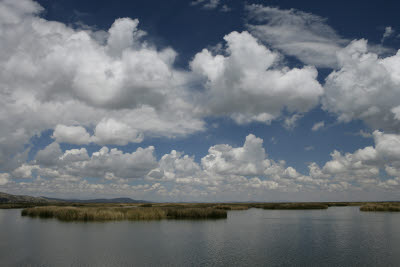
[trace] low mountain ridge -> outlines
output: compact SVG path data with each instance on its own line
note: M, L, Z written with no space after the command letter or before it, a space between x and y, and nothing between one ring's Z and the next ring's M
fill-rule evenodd
M103 198L97 199L90 199L86 200L76 199L64 199L54 198L42 197L50 201L59 201L75 203L151 203L151 202L143 200L137 200L129 198L117 198L107 199Z
M16 203L46 203L55 202L43 197L35 197L24 195L14 195L1 192L0 193L0 203L5 203L9 204Z
M24 195L14 195L6 193L0 192L0 204L26 203L52 203L56 202L77 203L152 203L144 200L137 200L129 198L116 198L108 199L104 198L83 200L79 199L70 199L52 198L43 196L37 197L30 196Z

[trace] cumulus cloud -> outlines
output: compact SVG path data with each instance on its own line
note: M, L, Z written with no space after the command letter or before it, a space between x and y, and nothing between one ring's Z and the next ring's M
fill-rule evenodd
M232 198L232 196L263 196L267 192L294 193L298 194L314 192L363 192L372 189L384 192L395 192L400 184L400 139L399 135L375 131L374 136L375 145L356 150L354 153L341 153L335 150L331 155L332 159L320 167L315 163L308 163L309 173L304 175L282 161L273 161L265 151L262 139L250 134L246 138L242 146L235 147L225 144L218 144L210 147L207 155L202 158L199 164L194 157L175 150L162 156L158 162L154 155L154 147L140 148L131 153L105 147L89 156L85 148L60 151L58 143L53 143L37 153L34 161L22 164L9 174L4 172L0 175L2 186L8 190L27 190L31 192L61 192L73 194L84 192L92 194L96 192L108 195L117 194L137 194L143 196L150 196L154 199L174 199L181 198L206 200L211 196ZM98 178L97 182L88 184L87 177ZM388 180L379 176L382 171L387 172ZM34 178L27 182L18 182L24 178ZM132 178L140 183L131 184ZM56 159L50 162L50 156Z
M153 182L153 186L147 185L143 190L165 194L177 194L178 187L186 192L195 192L200 195L224 191L228 188L241 191L250 190L281 190L285 191L298 190L297 181L304 181L304 177L292 167L286 167L284 161L276 162L268 158L263 147L263 140L250 133L241 147L233 147L225 144L221 144L210 147L207 155L201 159L201 164L197 163L193 157L174 150L163 156L158 162L154 155L154 147L140 148L130 153L104 147L90 156L85 148L61 151L58 143L54 142L36 154L34 161L22 164L9 174L4 174L4 181L13 179L34 178L31 183L34 188L39 182L54 188L57 184L71 189L84 182L87 177L97 178L104 182L97 183L98 189L102 191L107 189L113 191L108 186L109 182L116 184L120 187L124 184L130 191L129 179L138 179L149 183ZM158 182L168 182L173 184L173 188L170 192ZM158 183L157 189L152 187ZM14 181L14 185L20 184ZM46 190L45 186L41 189Z
M24 80L12 86L25 91L22 82L31 83L38 99L44 101L72 98L82 101L91 106L107 108L133 108L143 105L147 105L158 108L166 101L167 92L174 93L169 87L174 87L174 70L171 66L177 53L170 48L158 51L153 47L140 40L141 31L137 29L139 21L127 18L115 20L108 33L107 44L103 45L95 41L88 30L75 30L57 22L46 21L32 14L21 17L21 22L17 24L11 24L6 21L2 23L4 43L3 55L8 55L6 59L4 69L9 76L11 71L14 76ZM30 43L26 44L23 37L29 37ZM50 79L46 83L42 82L46 78Z
M101 31L96 32L88 27L74 29L62 23L45 20L39 16L43 8L35 2L28 0L15 1L3 0L0 4L0 36L1 40L0 63L0 137L0 170L11 169L23 155L19 154L28 143L31 137L49 129L55 129L53 136L57 142L63 142L73 144L86 144L90 142L122 145L131 142L141 142L145 135L170 137L189 134L204 129L204 122L194 113L195 109L189 100L194 94L185 86L191 74L177 70L172 66L177 54L171 47L160 49L142 39L146 33L138 28L139 20L127 18L117 19L107 32ZM94 136L90 136L88 132L94 130ZM14 159L10 159L10 155L14 155Z
M10 179L10 175L7 173L0 173L0 186L6 185L9 181Z
M208 181L217 181L217 187L227 187L233 190L247 190L257 188L261 190L278 190L282 192L294 192L317 185L319 186L329 184L328 177L317 177L307 176L300 173L294 168L286 165L285 161L275 161L269 158L264 149L262 139L251 134L247 136L242 147L234 147L224 144L217 145L210 147L207 155L201 159L201 166L203 170L203 177ZM223 183L218 182L223 181Z
M322 101L324 110L337 114L339 121L347 122L359 119L365 121L368 125L374 129L383 129L387 131L398 131L400 128L400 122L397 115L398 107L400 103L400 52L392 56L381 58L375 53L368 51L367 40L357 40L352 42L345 48L339 51L337 55L340 68L336 71L333 71L327 78L324 86L325 92Z
M36 162L40 165L46 166L50 166L54 165L58 163L59 157L61 157L63 152L62 151L59 144L55 142L49 145L43 149L38 151L36 154L35 158Z
M85 148L67 150L63 152L60 151L58 143L53 143L42 150L38 151L34 161L31 165L23 165L15 170L14 173L23 173L19 176L27 177L29 169L28 167L42 170L41 174L48 178L67 177L75 177L80 180L85 177L104 178L106 179L111 177L127 179L134 178L144 178L148 172L157 166L157 161L154 155L154 147L140 148L131 153L126 153L115 148L111 149L104 147L90 156Z
M317 72L313 67L289 69L281 64L280 55L259 44L255 38L246 32L240 33L234 32L224 37L227 44L225 55L213 55L206 49L196 55L191 63L191 71L178 70L173 66L177 53L171 48L158 48L144 40L145 32L139 29L138 19L123 18L115 20L108 31L95 31L89 27L73 28L61 23L40 18L41 6L35 2L26 0L16 2L0 1L0 12L5 13L0 18L0 33L2 48L0 55L0 137L0 170L7 171L14 168L26 155L24 149L32 137L48 129L54 129L53 137L57 142L81 145L93 142L102 145L124 145L143 141L147 137L167 137L184 136L205 129L204 116L229 116L239 123L258 121L267 123L280 116L281 109L287 109L289 113L304 112L317 104L323 89L316 80ZM191 89L187 84L198 80L206 92Z
M33 177L33 175L32 171L38 166L26 164L24 163L13 171L12 174L13 178L20 179L28 179Z
M400 183L400 139L398 133L400 122L400 58L400 52L392 56L382 57L368 46L365 40L352 41L347 47L343 47L347 42L326 25L325 19L305 12L252 5L246 7L252 22L247 25L249 32L232 32L224 37L225 44L214 50L205 49L195 55L187 71L175 69L174 64L177 53L171 48L158 48L145 40L146 33L140 29L138 19L123 18L115 20L108 31L95 31L89 27L73 28L62 23L41 19L42 6L30 0L0 0L0 140L0 187L10 191L64 194L134 194L176 199L183 196L208 200L210 196L249 196L271 192L293 192L359 190L378 187L387 190L397 190ZM194 157L174 150L157 160L152 146L129 152L107 146L142 142L147 137L168 137L183 136L205 129L204 118L208 116L229 116L240 124L255 122L269 123L279 118L288 129L293 128L305 112L318 105L321 98L323 109L337 115L340 121L363 120L372 128L384 129L373 133L375 145L357 150L353 153L332 152L331 159L321 167L316 163L308 163L309 173L303 174L282 160L274 160L266 153L262 139L249 133L242 146L235 147L227 144L217 144L210 147L207 154L197 162ZM311 65L337 68L326 79L324 89L317 81L317 69L313 66L289 69L280 53L267 47L274 48ZM32 160L29 152L29 143L32 137L52 128L54 142L38 152ZM104 146L93 154L84 147L62 150L59 143L79 145L94 143ZM210 9L220 6L219 1L198 1L198 4ZM324 128L324 122L317 122L311 130ZM381 178L380 172L385 172L390 179ZM391 35L391 29L387 29L386 38Z
M118 121L114 119L110 118L111 119L104 119L96 126L95 130L95 134L92 140L97 143L102 144L108 144L125 145L130 142L139 143L143 141L143 134L136 129L127 124Z
M138 46L135 48L140 48L139 43L140 45L140 38L146 34L145 32L138 29L139 20L137 19L133 20L128 18L120 18L115 21L109 30L109 36L107 40L107 47L108 53L116 57L120 57L125 50L133 47Z
M214 56L211 51L204 49L199 53L194 58L189 64L193 72L206 80L206 112L216 115L230 115L237 123L247 123L253 121L268 123L280 116L282 110L286 109L290 112L305 112L315 106L323 92L322 86L316 81L317 73L315 68L309 66L291 69L279 65L279 54L268 49L247 32L232 32L224 37L226 44L225 56L220 54Z
M180 152L173 150L169 154L165 154L159 161L159 167L153 170L148 174L148 178L162 179L167 180L175 180L179 179L180 182L186 181L190 181L197 176L201 175L200 172L201 168L200 168L199 164L194 161L194 157L191 157Z
M91 139L89 134L84 127L80 126L73 126L57 125L55 128L52 136L57 142L62 143L76 144L79 145L86 144L90 143L90 139Z
M233 148L228 145L217 145L209 148L208 155L201 159L202 166L205 170L220 174L233 174L246 176L249 175L261 175L269 164L270 163L265 161L266 154L262 144L263 144L263 140L251 134L247 136L243 147Z
M77 169L78 172L84 171L87 176L94 177L104 176L108 172L113 173L116 177L127 178L142 178L146 174L157 164L154 154L154 147L151 146L146 148L138 148L135 152L129 153L125 153L115 148L110 150L106 147L104 147L97 152L93 153L89 161L83 163L84 170Z
M362 188L375 188L379 187L385 189L398 190L398 183L400 172L400 135L394 134L389 134L375 130L373 134L375 146L370 146L357 150L353 153L341 153L335 150L331 155L332 159L324 164L321 170L317 165L313 166L314 177L331 177L333 181L344 181L350 183L356 183ZM386 179L381 177L381 172L385 172L390 177Z

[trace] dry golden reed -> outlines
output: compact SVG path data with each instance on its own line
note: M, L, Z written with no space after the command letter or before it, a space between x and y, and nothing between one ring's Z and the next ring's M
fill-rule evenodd
M22 216L38 217L43 218L56 218L63 221L98 221L121 220L149 220L172 219L210 219L227 218L227 213L223 210L208 208L171 208L149 207L133 207L129 208L119 207L74 207L70 206L66 207L56 206L47 206L45 207L38 207L23 209L21 213Z

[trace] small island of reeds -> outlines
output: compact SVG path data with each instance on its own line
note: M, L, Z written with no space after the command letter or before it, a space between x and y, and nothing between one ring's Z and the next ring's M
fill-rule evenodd
M26 216L44 218L55 218L64 221L99 221L122 220L150 220L173 219L220 219L227 218L227 213L225 210L210 208L206 208L156 207L93 207L53 206L45 206L41 207L27 208L22 210L21 215Z
M389 202L385 203L369 203L364 205L360 207L360 211L371 211L390 212L400 212L400 203L398 202Z

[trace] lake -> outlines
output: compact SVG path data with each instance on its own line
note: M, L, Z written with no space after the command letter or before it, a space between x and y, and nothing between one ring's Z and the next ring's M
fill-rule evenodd
M0 266L7 266L400 266L400 213L360 212L358 207L331 207L326 210L272 210L252 209L245 211L228 211L228 219L196 221L186 220L138 221L103 222L61 222L55 219L40 219L20 216L21 210L0 210Z

